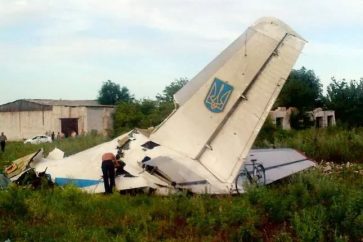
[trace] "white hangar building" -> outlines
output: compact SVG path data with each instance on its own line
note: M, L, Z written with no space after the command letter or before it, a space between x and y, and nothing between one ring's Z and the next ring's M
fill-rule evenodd
M9 140L20 140L49 132L53 132L57 135L58 132L63 133L66 137L71 135L72 131L78 134L85 133L95 130L99 133L105 134L113 128L112 115L114 111L114 106L110 105L101 105L95 100L60 100L38 99L23 99L0 105L0 132L4 132Z

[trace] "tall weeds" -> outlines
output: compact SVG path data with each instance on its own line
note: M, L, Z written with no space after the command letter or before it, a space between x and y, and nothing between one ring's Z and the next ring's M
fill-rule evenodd
M298 174L277 184L266 187L250 187L247 193L241 196L218 196L200 195L192 196L181 194L165 197L145 196L147 195L133 196L115 194L108 196L87 194L72 186L61 188L34 190L12 186L6 190L0 190L0 242L9 239L13 241L363 241L363 176L357 171L362 169L362 165L358 164L353 167L346 168L328 175L323 173L318 169ZM303 151L309 156L317 160L321 159L340 162L350 161L362 162L362 129L348 130L334 128L322 130L286 131L274 131L273 142L277 147L292 147ZM67 155L105 141L104 137L88 136L56 143L35 146L31 145L27 146L20 143L9 143L6 152L1 155L2 162L14 159L30 153L42 147L48 152L56 146L65 151ZM260 140L256 144L270 145L269 141Z
M269 132L261 132L261 135L257 139L254 146L257 147L287 147L296 149L302 151L309 157L317 161L332 161L337 163L350 162L363 163L363 128L357 128L349 130L341 127L332 127L332 128L299 130L300 131L292 130L288 131L284 130L278 130L269 128Z
M251 187L246 195L238 196L215 196L203 195L189 196L185 194L162 197L141 195L133 196L114 194L110 196L90 195L82 192L73 186L35 191L13 187L6 191L0 191L0 242L9 238L12 241L361 241L363 237L363 177L350 169L345 169L345 173L325 175L316 170L299 174L284 182L266 187Z

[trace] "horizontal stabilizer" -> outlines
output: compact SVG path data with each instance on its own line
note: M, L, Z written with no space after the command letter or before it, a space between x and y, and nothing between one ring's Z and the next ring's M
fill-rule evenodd
M251 160L255 159L257 163L262 164L265 170L266 176L266 184L269 184L273 182L298 172L302 171L315 165L315 163L302 154L297 151L293 149L284 148L282 149L255 149L251 150L246 161L245 166L250 172L252 168L251 164L252 164Z

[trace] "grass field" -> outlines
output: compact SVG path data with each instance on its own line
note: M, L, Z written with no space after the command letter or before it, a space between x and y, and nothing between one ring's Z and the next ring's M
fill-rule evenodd
M37 190L13 186L6 190L0 191L0 242L9 239L13 241L315 241L363 241L363 175L359 172L363 170L360 143L363 138L361 130L351 131L337 129L321 131L317 139L313 131L286 132L276 131L274 138L275 145L280 146L290 145L318 158L339 162L352 161L353 165L326 173L320 168L310 170L296 175L272 185L264 187L250 187L248 193L240 196L219 196L203 195L189 196L185 193L164 197L142 195L134 196L114 194L110 196L86 194L71 186L60 188ZM66 140L51 144L41 145L47 152L55 146L65 151L68 155L105 141L102 137L92 136ZM20 143L9 143L5 154L0 157L2 163L36 151L40 146L25 146ZM272 145L266 138L261 137L256 141L266 146ZM329 146L338 148L325 153L324 149ZM345 140L351 140L352 148L348 145L344 146ZM331 155L338 152L341 156ZM316 144L317 148L309 149Z
M278 184L265 187L251 187L247 194L240 196L212 196L206 195L188 196L184 194L162 197L141 195L133 196L115 194L111 196L86 194L71 186L63 188L47 189L35 191L14 187L0 193L0 240L11 239L11 241L312 241L363 241L363 176L356 173L353 167L325 176L319 169L299 174Z

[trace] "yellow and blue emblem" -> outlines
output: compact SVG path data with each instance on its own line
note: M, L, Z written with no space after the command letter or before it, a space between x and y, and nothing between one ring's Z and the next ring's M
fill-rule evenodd
M223 111L233 90L233 86L232 86L221 80L217 78L215 78L207 95L204 102L206 107L212 112L217 113L219 113Z

